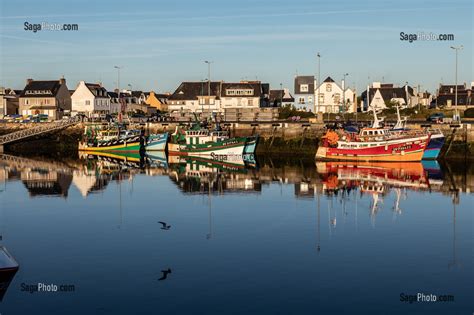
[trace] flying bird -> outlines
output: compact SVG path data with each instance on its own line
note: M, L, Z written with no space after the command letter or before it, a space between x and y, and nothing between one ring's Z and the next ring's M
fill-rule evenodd
M168 225L166 222L160 221L157 222L160 223L162 225L161 229L165 230L169 230L171 226L172 225Z
M161 281L166 279L169 273L170 274L172 272L170 268L166 269L168 270L161 270L162 274L161 278L158 279L158 281Z

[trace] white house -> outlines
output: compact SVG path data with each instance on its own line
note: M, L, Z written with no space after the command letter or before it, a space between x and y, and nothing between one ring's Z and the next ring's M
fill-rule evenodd
M182 82L175 92L168 97L168 111L183 114L187 112L198 113L205 112L222 113L227 109L238 109L267 107L269 103L269 85L258 81L244 81L236 83L228 83L219 81L211 82Z
M395 84L387 83L373 82L371 86L368 86L366 91L361 94L361 105L362 111L369 111L373 109L379 111L387 108L387 103L399 104L403 107L413 107L417 102L416 97L414 97L414 92L413 88L407 85L400 87L393 85Z
M345 81L342 82L341 86L336 83L331 77L327 77L316 89L315 94L318 96L316 100L316 108L317 112L328 113L353 112L356 110L355 103L355 94L353 90L349 88L344 89ZM345 109L344 106L344 99L345 97ZM344 98L342 96L344 93Z
M100 84L88 83L81 80L71 97L72 101L72 115L83 114L89 117L100 114L104 114L113 112L111 108L111 102L106 89Z

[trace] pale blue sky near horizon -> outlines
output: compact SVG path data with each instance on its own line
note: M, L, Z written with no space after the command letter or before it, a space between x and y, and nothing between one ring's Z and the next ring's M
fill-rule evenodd
M26 78L43 79L56 79L64 75L70 89L74 89L78 81L101 82L111 91L117 86L117 72L113 65L121 65L121 88L127 88L129 83L134 90L174 91L181 81L198 81L207 79L207 66L203 60L213 60L211 80L237 81L258 79L270 83L272 88L279 88L281 83L292 91L294 75L317 75L317 52L321 53L321 80L329 76L340 82L344 73L349 73L347 84L351 87L356 86L358 94L373 80L402 85L406 82L434 92L439 82L454 84L455 52L449 47L463 45L464 49L459 53L459 69L458 82L473 82L473 25L474 5L472 0L436 1L384 1L366 0L362 1L256 0L242 0L235 2L207 0L157 1L66 1L0 0L0 85L17 89L23 89ZM79 31L40 31L35 33L24 30L24 23L78 23ZM440 34L454 34L455 41L400 41L400 32L415 34L420 32Z

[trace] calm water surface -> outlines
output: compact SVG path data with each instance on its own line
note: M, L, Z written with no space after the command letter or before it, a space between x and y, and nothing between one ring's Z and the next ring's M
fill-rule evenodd
M390 314L472 314L474 293L473 249L474 171L461 163L439 165L435 162L398 164L353 165L346 163L315 163L311 161L263 159L257 162L232 159L225 161L196 160L169 160L159 155L140 160L135 157L83 156L79 158L45 159L5 155L0 158L0 225L1 243L20 265L0 303L0 314L146 314L317 314L340 313ZM454 302L414 303L399 301L402 293L410 296L418 293L454 296ZM73 286L74 292L27 292L26 286L38 283Z

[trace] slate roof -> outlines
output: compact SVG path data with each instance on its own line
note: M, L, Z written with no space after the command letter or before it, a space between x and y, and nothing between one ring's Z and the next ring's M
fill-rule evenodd
M332 78L328 76L323 82L326 83L331 83L335 82Z
M102 86L100 84L90 83L85 83L86 87L92 92L95 97L103 98L107 98L108 97L108 93L106 89Z
M295 77L294 86L294 93L297 94L314 94L314 76L297 76ZM304 92L300 90L300 86L303 84L308 84L308 91L304 91Z
M370 100L372 100L377 90L381 92L380 93L385 101L391 100L393 98L403 98L407 104L407 101L405 87L394 87L391 84L389 88L387 84L387 87L374 88L370 88ZM365 90L361 95L361 100L365 100L367 96L367 90ZM408 92L409 96L413 96L413 88L409 86L408 87Z
M176 91L167 98L170 100L197 100L199 96L208 96L208 82L182 82L179 87L175 90ZM219 99L221 88L222 82L210 82L210 96L214 96Z
M455 92L456 85L440 85L438 92L440 94L454 94ZM463 85L459 85L459 84L457 85L458 89L458 95L461 93L467 93L467 90L465 86Z
M282 102L294 102L294 97L285 98L285 91L283 90L270 90L270 95L269 97L270 103L274 103L276 101L280 102L278 101L282 100ZM291 97L291 94L290 95Z
M57 94L61 85L59 80L52 81L32 81L26 85L23 91L21 92L20 97L55 97Z
M259 97L263 95L261 94L265 94L262 88L262 84L257 82L241 82L239 83L222 83L221 94L222 92L221 97ZM252 89L253 91L253 95L227 95L227 90L232 90L235 89Z

